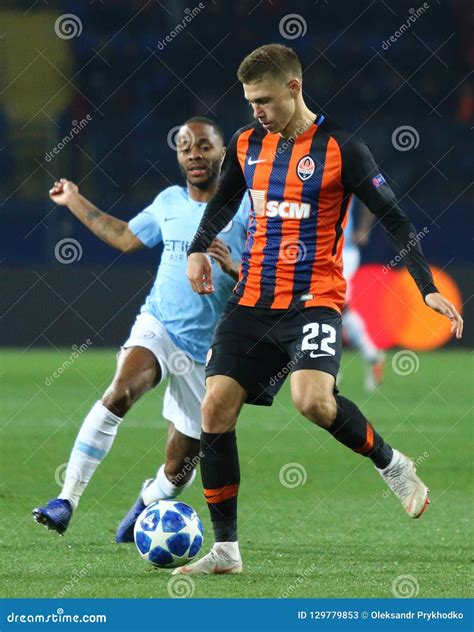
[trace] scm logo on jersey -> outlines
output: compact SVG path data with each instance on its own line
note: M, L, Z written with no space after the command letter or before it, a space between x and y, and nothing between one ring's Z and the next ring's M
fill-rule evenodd
M305 181L310 178L313 174L315 170L315 163L313 159L310 155L306 155L300 159L297 165L296 171L299 178L303 181Z
M271 200L266 203L265 215L268 217L274 217L278 216L285 219L306 219L310 217L311 210L311 206L309 203L299 202L277 201Z

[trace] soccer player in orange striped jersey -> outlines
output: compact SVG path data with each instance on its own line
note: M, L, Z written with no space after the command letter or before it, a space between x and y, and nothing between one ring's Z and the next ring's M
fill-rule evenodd
M215 545L204 558L173 572L193 574L236 573L243 571L237 536L237 500L240 478L235 426L243 402L269 405L280 381L290 374L292 400L298 411L350 449L370 459L410 516L417 519L428 505L428 489L417 475L412 461L386 443L356 405L339 394L335 382L341 354L341 311L345 298L345 283L342 272L343 231L351 195L355 194L383 224L398 251L403 253L409 270L427 305L451 320L453 334L461 338L463 321L452 304L438 292L419 243L412 239L417 230L396 203L394 195L364 142L341 128L323 114L312 112L303 99L301 63L293 50L285 46L274 44L260 47L246 56L237 73L255 120L236 132L228 148L217 192L209 202L188 254L188 277L194 290L202 294L213 291L210 262L204 253L216 234L231 220L245 191L249 189L253 205L238 283L213 337L206 370L207 392L202 406L201 475L214 529Z

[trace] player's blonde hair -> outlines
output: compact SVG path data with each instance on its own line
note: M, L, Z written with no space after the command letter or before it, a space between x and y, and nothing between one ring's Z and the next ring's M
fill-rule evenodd
M240 82L245 84L249 84L264 80L268 78L277 78L285 81L291 78L296 78L302 81L302 71L301 64L297 55L294 50L289 47L279 44L269 44L257 48L244 58L239 67L237 72L237 76Z

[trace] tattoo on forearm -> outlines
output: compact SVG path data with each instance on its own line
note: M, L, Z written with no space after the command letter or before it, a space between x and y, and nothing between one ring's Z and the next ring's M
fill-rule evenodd
M89 221L92 221L97 219L103 214L100 210L96 209L91 209L93 210L89 210L86 215L86 219Z
M125 226L122 221L106 214L98 209L92 209L86 212L86 220L95 224L95 234L104 241L114 246L114 237L122 236L125 230Z

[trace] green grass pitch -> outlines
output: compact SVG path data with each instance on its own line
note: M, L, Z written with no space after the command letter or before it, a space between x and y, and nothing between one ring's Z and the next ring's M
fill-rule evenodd
M345 449L327 433L313 426L293 409L287 384L272 408L245 407L238 424L242 479L239 501L240 539L244 562L244 575L194 578L194 597L391 597L405 575L419 597L467 597L472 595L469 560L472 540L472 473L470 457L472 438L469 398L472 366L467 352L442 351L419 355L419 370L406 376L396 374L388 357L385 384L377 393L368 396L362 389L362 365L353 352L344 353L342 393L355 400L384 437L394 446L419 460L418 470L431 489L431 505L420 520L410 520L367 460ZM162 386L143 398L123 422L113 449L96 473L64 538L34 523L30 510L59 493L57 482L82 419L110 382L115 362L115 350L88 350L47 387L46 382L70 355L71 350L2 351L1 502L2 597L168 597L169 571L155 571L140 558L134 545L115 545L114 529L135 498L143 479L152 475L162 460L166 429L161 413ZM182 498L201 514L207 534L204 552L213 540L207 511L198 481ZM302 484L293 488L280 483L286 464L298 464Z

